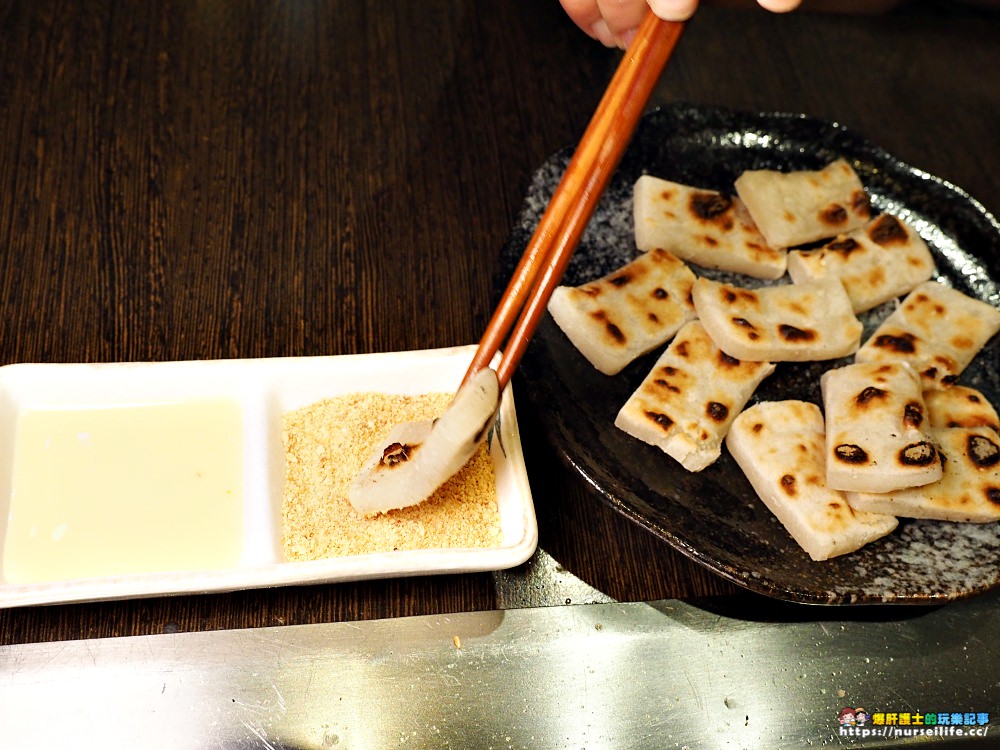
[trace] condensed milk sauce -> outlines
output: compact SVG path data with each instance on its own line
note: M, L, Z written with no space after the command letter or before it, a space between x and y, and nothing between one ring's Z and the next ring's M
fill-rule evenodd
M8 522L3 546L2 579L10 584L31 584L87 578L163 572L222 569L239 563L243 534L243 438L241 410L236 400L214 399L91 408L23 408L16 426Z

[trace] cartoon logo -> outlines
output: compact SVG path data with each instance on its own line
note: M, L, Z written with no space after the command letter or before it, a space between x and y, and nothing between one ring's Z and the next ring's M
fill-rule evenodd
M990 713L977 711L949 711L931 712L913 711L897 712L880 710L870 714L864 707L845 706L837 714L840 736L927 737L986 737L990 727Z
M843 726L865 726L869 718L869 714L861 707L854 708L848 707L841 709L838 715L838 721Z

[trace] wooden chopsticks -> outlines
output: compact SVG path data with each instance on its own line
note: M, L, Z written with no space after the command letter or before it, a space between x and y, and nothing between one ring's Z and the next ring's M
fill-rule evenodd
M508 383L546 309L547 304L583 234L590 219L629 143L654 86L679 40L684 23L664 21L648 12L623 57L541 219L480 341L465 380L489 364L500 349L507 334L514 327L498 365L497 374L501 390Z

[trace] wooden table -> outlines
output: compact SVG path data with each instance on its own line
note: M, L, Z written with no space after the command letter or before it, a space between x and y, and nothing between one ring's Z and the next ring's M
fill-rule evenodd
M476 342L496 300L496 261L533 171L547 156L579 138L621 54L592 42L568 22L555 0L428 0L424 2L257 2L0 0L0 364L24 362L163 360L341 354L441 347ZM1000 213L1000 15L957 5L916 3L887 15L769 14L754 8L702 8L690 25L655 95L655 103L692 102L749 110L802 112L846 124L909 163L961 186L995 214ZM513 571L21 609L0 612L0 644L393 617L608 599L635 601L724 596L738 592L604 506L536 437L528 413L522 417L540 534L540 552Z

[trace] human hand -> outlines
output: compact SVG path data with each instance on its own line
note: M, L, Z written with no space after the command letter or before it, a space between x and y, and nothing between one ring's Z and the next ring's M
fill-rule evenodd
M689 18L696 10L699 0L560 0L563 7L572 20L588 35L610 47L626 47L635 35L637 28L648 8L663 20L680 21ZM788 12L799 6L801 0L757 0L759 5L773 12Z

